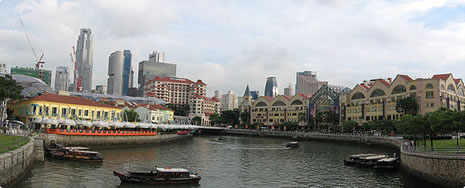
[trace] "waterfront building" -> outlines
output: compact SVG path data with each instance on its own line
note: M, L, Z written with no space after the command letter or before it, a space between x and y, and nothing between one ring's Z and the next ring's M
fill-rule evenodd
M221 110L221 105L220 101L216 98L215 97L209 98L204 96L198 95L194 95L190 97L190 103L189 118L192 119L196 117L200 117L201 121L200 125L206 126L210 125L210 121L209 119L210 115L215 114L220 114Z
M206 96L206 84L199 80L195 82L185 78L163 77L156 77L144 83L144 97L149 97L154 98L161 99L166 102L175 105L189 105L190 98L195 95L198 95L204 97Z
M253 90L255 91L250 91L251 97L252 95L252 100L257 100L260 95L260 92L257 90Z
M48 86L52 86L51 85L52 72L49 70L40 69L27 67L21 67L15 66L17 67L12 67L10 73L13 74L18 74L32 77L40 79L45 82Z
M277 84L276 77L268 77L266 82L265 91L265 96L268 96L272 97L277 96L279 92Z
M68 67L64 66L59 66L56 68L55 81L55 90L60 91L58 90L68 91L70 84L69 74L69 70Z
M249 85L247 85L243 96L240 102L239 110L241 114L244 113L249 113L249 118L249 122L242 122L242 120L241 119L241 123L249 123L249 125L251 121L250 120L251 119L250 116L251 107L252 101L253 103L252 96L250 90Z
M65 95L69 92L63 92L63 95L47 93L22 101L14 103L10 103L8 106L8 110L13 110L12 119L18 119L28 124L35 118L64 119L78 119L90 121L92 120L113 121L121 121L122 119L121 114L123 109L80 97L70 96Z
M132 81L133 73L131 63L132 55L129 49L122 51L116 51L111 54L109 58L108 70L108 74L107 93L111 95L122 96L127 96L128 94L129 87L132 87Z
M234 91L230 91L226 94L223 94L221 98L221 109L222 111L229 110L233 110L239 107L238 102L238 95L233 92Z
M7 74L7 71L6 64L2 63L0 63L0 74Z
M306 71L302 72L297 72L296 75L296 80L295 93L301 93L307 95L313 95L324 85L328 85L328 82L320 81L317 79L317 75L316 72L309 71Z
M107 93L107 86L105 85L97 85L96 88L96 90L95 90L97 94L102 94L106 95Z
M364 122L374 120L396 120L401 118L402 114L397 112L395 108L398 100L408 97L414 97L417 101L419 105L418 114L425 114L429 112L433 112L443 107L453 110L461 111L465 109L464 83L461 79L455 79L452 74L441 74L435 75L431 78L423 78L413 79L407 75L398 74L393 81L391 78L385 79L373 79L356 85L351 92L340 96L341 121L347 120L351 120L359 122Z
M294 89L291 84L290 82L289 85L287 88L284 88L284 95L287 96L293 96L294 94Z
M168 108L161 105L153 104L139 104L135 109L138 115L139 119L143 121L144 122L149 122L157 124L164 123L162 124L171 123L174 119L174 110Z
M262 124L266 126L276 126L288 121L299 122L301 126L306 123L299 121L299 117L303 116L308 113L309 99L311 99L307 96L302 94L298 94L293 96L287 96L281 95L274 97L264 96L260 97L256 100L250 105L251 109L251 123L258 123Z
M149 54L149 59L144 61L139 62L138 83L139 92L139 96L143 96L144 92L145 83L150 80L154 79L156 77L176 77L176 64L171 64L164 61L165 57L165 53L154 52L151 54Z
M78 75L74 75L74 80L73 85L77 84L79 79L81 79L81 83L82 91L90 92L92 87L93 69L93 40L91 34L91 29L87 29L81 28L77 43L76 55L77 67L77 71ZM72 91L77 91L74 86Z

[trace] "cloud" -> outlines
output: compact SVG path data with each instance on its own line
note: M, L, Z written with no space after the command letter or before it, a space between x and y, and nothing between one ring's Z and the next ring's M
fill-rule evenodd
M317 71L320 79L328 81L332 84L352 86L363 80L382 77L394 77L397 73L408 74L414 77L427 77L435 73L452 72L458 77L462 77L465 73L459 66L465 61L465 22L458 20L436 19L448 21L435 28L427 28L425 21L417 18L427 15L433 10L443 7L453 8L463 6L465 1L453 0L391 1L346 1L342 0L320 1L306 1L296 0L291 3L279 1L177 1L154 1L146 0L124 1L88 0L81 1L27 0L4 7L0 3L0 11L9 12L0 16L5 22L0 23L0 62L6 62L9 66L20 65L33 65L32 53L21 29L15 24L18 17L22 19L35 47L44 50L48 68L54 69L56 65L71 64L69 57L71 46L75 45L80 28L92 28L94 43L94 84L106 84L108 57L110 53L116 50L129 49L133 52L133 69L138 71L137 62L147 59L147 55L154 50L166 52L166 61L178 64L178 76L194 80L201 79L208 84L207 90L210 97L215 89L225 92L229 90L242 94L247 84L253 89L263 91L267 76L276 76L281 94L284 87L290 83L295 84L295 72L307 70Z

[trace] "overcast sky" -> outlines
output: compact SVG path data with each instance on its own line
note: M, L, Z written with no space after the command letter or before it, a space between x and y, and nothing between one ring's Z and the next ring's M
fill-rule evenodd
M231 90L242 95L247 84L254 90L264 91L266 77L276 75L280 93L290 83L295 84L295 72L307 70L316 71L320 80L327 80L331 84L352 87L366 79L393 77L398 73L407 74L413 77L430 77L436 73L453 73L456 78L465 76L465 1L443 0L415 1L375 0L371 1L345 0L265 0L261 1L243 0L169 0L165 1L147 0L28 0L24 1L10 0L0 0L0 62L6 63L9 68L13 66L33 66L35 60L25 36L24 31L30 36L34 48L42 50L45 54L46 68L54 70L57 65L72 66L69 54L76 44L80 28L91 28L94 41L94 84L107 84L108 56L115 50L130 49L133 54L133 68L137 74L138 62L147 59L150 51L162 51L166 53L165 61L177 64L177 76L193 80L202 79L207 85L208 96L212 96L215 89L224 93ZM24 22L24 30L19 24L18 17Z

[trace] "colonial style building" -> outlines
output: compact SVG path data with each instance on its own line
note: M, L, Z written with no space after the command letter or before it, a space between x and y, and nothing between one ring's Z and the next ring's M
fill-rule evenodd
M309 97L302 94L298 94L293 96L288 96L280 95L276 97L271 97L263 96L252 102L250 107L251 111L251 123L261 123L266 126L271 126L278 125L282 123L287 121L291 121L303 123L303 121L298 121L305 117L308 112L309 101Z
M171 109L160 105L152 104L140 104L136 105L139 107L135 108L135 110L138 114L139 118L140 119L145 122L158 123L171 123L174 119L174 110Z
M358 84L354 87L350 93L340 96L341 121L350 120L361 122L386 119L391 120L399 119L402 115L396 111L397 100L411 96L415 97L419 105L418 113L423 114L435 111L442 107L460 111L465 109L464 84L461 79L455 79L452 74L443 74L435 75L431 78L423 78L413 79L407 75L402 75L398 74L394 79L375 79Z
M197 95L204 97L206 96L206 84L199 80L196 83L188 79L183 78L165 77L156 77L150 80L145 83L144 92L144 97L149 97L161 99L171 104L178 105L189 105L189 101L192 96Z
M208 98L203 96L197 95L195 95L190 98L190 107L189 118L192 119L195 117L200 117L201 119L201 125L208 125L210 124L209 117L211 115L217 113L215 114L220 114L221 110L221 105L220 100L214 97L212 98Z
M91 120L114 121L122 121L122 108L112 106L94 101L79 97L44 93L44 94L19 102L9 104L8 109L13 111L12 117L19 119L27 124L35 118L64 119L79 119L91 121Z

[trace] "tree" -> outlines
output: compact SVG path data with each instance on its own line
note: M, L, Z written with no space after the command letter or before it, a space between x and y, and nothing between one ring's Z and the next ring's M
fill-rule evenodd
M406 97L408 98L404 98L397 101L396 106L396 111L399 113L414 115L416 115L418 110L418 104L415 98L413 97Z
M222 111L221 116L224 120L224 124L225 123L229 125L233 126L237 124L239 124L239 110L237 109L233 110L230 110Z
M345 132L349 133L353 132L353 131L358 125L358 123L354 121L348 120L350 121L346 121L342 122L342 131Z
M212 126L219 125L224 122L223 118L218 114L216 113L209 116L210 123Z
M241 122L247 124L250 122L250 112L243 112L240 114Z
M4 77L0 75L0 122L3 122L4 112L5 114L6 105L8 100L14 100L18 101L23 99L24 98L21 92L24 88L16 82L10 75L5 75Z
M132 122L140 122L140 117L138 117L138 113L133 109L125 109L123 112L123 113L122 117L123 121Z
M196 115L193 119L192 117L192 122L196 125L201 125L201 121L202 121L201 117L197 116Z
M188 105L182 105L168 104L167 107L173 110L174 110L174 115L177 116L188 116L190 108L190 106Z
M286 129L287 130L296 130L298 127L298 123L293 121L285 121L287 122L283 122L281 125L281 127L284 127L285 125Z

